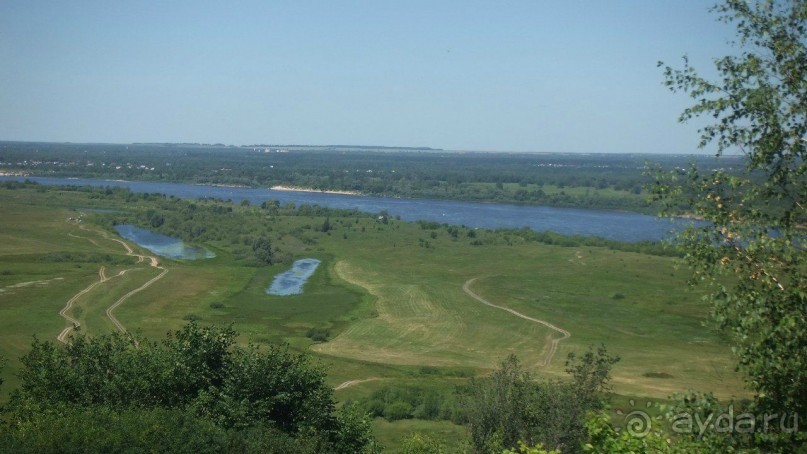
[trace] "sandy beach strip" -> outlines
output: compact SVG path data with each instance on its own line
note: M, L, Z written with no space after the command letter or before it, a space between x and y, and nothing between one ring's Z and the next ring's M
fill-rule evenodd
M311 188L306 188L289 186L277 185L271 187L270 190L287 191L303 192L320 193L332 194L351 195L361 195L358 191L338 190L319 190Z

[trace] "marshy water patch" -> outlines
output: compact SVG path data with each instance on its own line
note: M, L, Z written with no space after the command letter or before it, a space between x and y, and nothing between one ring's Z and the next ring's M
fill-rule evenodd
M121 237L131 241L148 250L156 254L167 258L192 260L201 259L214 258L216 254L201 247L188 246L181 240L164 235L128 224L115 225L115 229Z
M310 258L296 260L292 265L291 269L275 276L266 293L272 295L279 295L281 296L299 294L303 294L303 286L306 282L314 273L321 262L319 260Z

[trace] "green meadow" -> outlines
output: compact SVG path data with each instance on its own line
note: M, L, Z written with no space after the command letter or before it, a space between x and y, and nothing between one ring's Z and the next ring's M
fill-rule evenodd
M513 353L537 376L563 378L565 356L602 343L622 360L613 368L613 386L620 398L663 399L676 392L692 389L712 391L722 399L747 395L727 344L706 323L708 309L697 290L686 287L687 270L679 270L673 258L585 246L563 247L534 242L515 233L428 226L374 216L336 212L310 215L216 202L198 202L200 208L232 207L217 225L219 238L200 243L217 253L216 258L192 261L158 259L169 273L124 301L113 313L126 328L156 339L194 319L204 324L232 325L245 343L265 344L288 343L292 349L312 353L325 368L340 401L359 400L384 387L406 385L448 390L472 377L488 373ZM3 372L3 398L20 383L14 374L33 337L52 340L71 324L58 314L72 297L98 280L101 266L108 279L77 299L67 314L80 322L79 334L93 335L116 330L106 311L119 298L157 276L161 271L127 254L111 227L113 220L137 221L146 227L149 217L162 212L170 221L172 203L181 208L191 202L169 199L154 201L92 191L24 187L0 191L0 331L0 354L9 360ZM450 422L409 419L393 422L379 418L374 425L379 439L388 446L411 431L427 431L452 444L459 443L465 429ZM290 260L308 257L323 261L301 295L271 296L264 292L275 275L290 268ZM269 238L280 262L261 266L244 258L248 237L227 237L227 223ZM502 307L569 332L545 367L553 340L563 337L557 329L513 314ZM470 279L469 289L498 308L480 303L462 289ZM121 211L107 214L76 210L96 207ZM325 333L326 341L313 341L311 332ZM154 255L129 242L136 254ZM320 229L327 219L330 229Z

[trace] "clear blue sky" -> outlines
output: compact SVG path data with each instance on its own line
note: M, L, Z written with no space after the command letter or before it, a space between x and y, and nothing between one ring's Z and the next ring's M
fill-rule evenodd
M513 151L690 153L697 147L696 127L678 125L677 116L690 100L665 90L657 60L678 64L684 54L706 71L713 58L727 53L731 30L707 12L713 1L691 0L534 1L220 1L73 1L3 0L0 4L0 140L99 142L193 142L237 144L268 143L428 146L452 149Z

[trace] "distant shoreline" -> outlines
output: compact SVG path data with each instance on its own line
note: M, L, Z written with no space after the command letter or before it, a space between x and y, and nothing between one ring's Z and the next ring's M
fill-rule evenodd
M685 213L683 213L673 216L680 219L690 220L701 221L706 221L705 217L701 215L699 215L689 212Z
M307 188L290 186L277 185L271 187L270 190L287 191L301 192L318 193L335 194L348 195L361 195L361 193L357 191L337 190L319 190L311 188Z
M221 187L222 188L250 188L250 186L237 184L227 184L205 183L193 183L194 185L199 186Z

